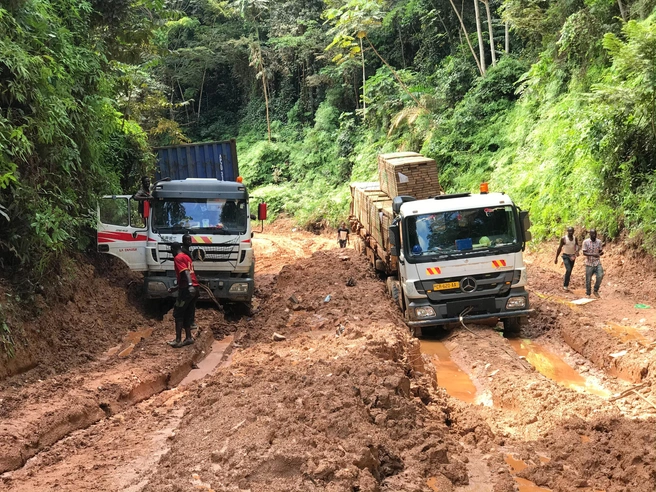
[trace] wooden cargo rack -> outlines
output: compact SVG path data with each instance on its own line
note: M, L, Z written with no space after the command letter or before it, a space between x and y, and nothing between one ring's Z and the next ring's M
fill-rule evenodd
M382 154L378 155L378 170L380 189L392 198L401 195L409 195L419 199L424 199L439 195L442 191L440 186L436 162L419 154L411 152L398 152L400 153Z

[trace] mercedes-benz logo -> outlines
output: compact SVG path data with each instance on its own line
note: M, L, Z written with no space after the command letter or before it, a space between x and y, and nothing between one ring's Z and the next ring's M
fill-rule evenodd
M206 254L204 250L200 248L199 248L192 250L192 257L194 261L204 261Z
M463 292L470 293L475 291L477 286L476 280L472 277L466 277L462 279L461 284L461 289Z

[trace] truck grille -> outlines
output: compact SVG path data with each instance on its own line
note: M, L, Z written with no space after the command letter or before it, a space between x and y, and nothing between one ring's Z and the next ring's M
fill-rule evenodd
M464 276L446 278L440 278L439 281L435 280L425 280L416 282L415 286L419 292L426 293L431 301L443 302L451 300L462 299L467 297L494 296L505 295L510 288L513 278L514 272L512 271ZM435 284L451 283L458 282L459 287L444 289L434 289ZM466 289L461 288L466 285Z
M238 262L239 244L224 244L222 245L213 245L191 246L190 251L193 259L195 263L208 262ZM159 258L162 260L172 260L171 248L169 244L159 243L158 248Z

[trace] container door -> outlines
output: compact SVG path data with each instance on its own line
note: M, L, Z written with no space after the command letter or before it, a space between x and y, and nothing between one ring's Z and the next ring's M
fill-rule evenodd
M98 211L97 244L98 251L114 255L120 258L134 271L144 271L148 270L146 259L146 248L148 239L146 223L147 218L143 216L144 209L140 209L139 205L145 203L135 201L129 195L117 196L104 196L100 201Z

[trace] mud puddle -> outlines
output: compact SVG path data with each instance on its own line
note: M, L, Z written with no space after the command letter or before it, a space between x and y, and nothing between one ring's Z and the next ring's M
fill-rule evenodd
M581 375L558 356L544 347L529 340L523 339L509 339L508 341L513 349L519 356L523 357L539 372L544 376L568 388L606 398L610 396L611 393L605 389L594 384L588 379Z
M477 391L476 387L468 374L459 367L451 358L450 352L443 342L432 340L421 340L421 352L430 356L434 366L435 366L438 385L444 388L448 394L462 401L469 403L476 403Z
M515 475L528 467L528 464L521 460L516 458L511 454L507 454L504 459L509 468L518 487L519 492L550 492L552 489L543 488L538 486L532 481L517 476Z
M180 383L179 386L185 386L214 372L217 367L221 364L227 351L233 342L234 336L230 335L221 340L215 340L211 346L210 353L202 360L187 375Z
M647 346L654 342L643 335L638 328L627 326L625 326L612 322L607 324L603 327L604 331L625 343L635 341L642 345Z
M143 339L149 338L153 332L153 328L145 328L145 329L127 333L123 338L122 343L114 347L110 348L107 352L108 356L118 355L119 358L124 358L131 354L137 344Z

